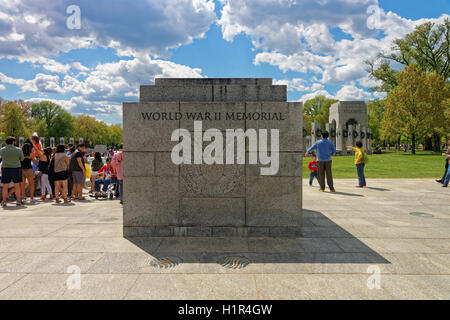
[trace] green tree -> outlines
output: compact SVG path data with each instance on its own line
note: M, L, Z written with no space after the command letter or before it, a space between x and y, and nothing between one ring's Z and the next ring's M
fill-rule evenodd
M323 129L325 126L325 124L329 122L329 110L332 104L339 101L337 100L329 99L324 96L316 96L315 98L308 100L304 103L303 110L303 114L307 117L308 121L310 119L311 123L314 122L320 123ZM306 131L309 132L311 131Z
M74 127L75 125L74 135L77 137L83 137L85 143L89 146L96 146L98 139L97 134L98 132L97 127L97 123L96 119L90 116L86 115L80 115L75 118L75 122Z
M388 130L393 127L396 128L395 133L400 132L411 137L412 145L412 154L415 154L417 139L426 131L428 124L427 116L431 113L432 109L427 96L429 88L428 83L427 76L417 65L411 65L397 75L397 79L398 85L391 91L386 100L386 111L384 117L384 124L391 126L384 128Z
M398 71L391 67L391 62L397 63L405 67L415 64L419 66L424 72L434 72L446 80L450 78L450 20L446 19L443 24L427 23L417 26L415 30L411 33L406 35L404 39L398 39L394 41L392 48L393 52L389 54L381 53L377 56L381 61L380 65L377 69L375 60L370 60L366 61L368 68L367 70L371 76L382 82L381 86L372 88L372 90L384 92L389 92L395 88L397 84L396 77Z
M373 136L373 144L380 144L382 140L382 125L383 117L385 110L385 104L383 100L376 99L371 101L367 105L367 111L368 127L371 128ZM385 140L383 144L385 145Z
M73 135L74 129L75 128L74 123L74 119L67 111L63 110L61 110L54 118L50 127L48 131L49 136L54 137L63 137L68 138Z
M1 131L4 132L5 136L10 136L8 135L14 136L17 138L21 136L26 137L30 135L29 129L27 129L24 117L22 110L18 105L13 102L7 102L1 106Z
M52 102L48 101L43 101L41 102L32 104L31 109L31 117L36 120L42 120L46 125L46 129L48 132L54 123L57 116L63 111L62 107Z

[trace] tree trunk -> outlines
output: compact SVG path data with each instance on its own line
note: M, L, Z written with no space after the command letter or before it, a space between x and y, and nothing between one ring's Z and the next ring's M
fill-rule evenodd
M411 150L413 155L417 154L416 153L415 148L416 150L416 137L414 133L412 135L412 146Z
M440 135L438 133L434 133L433 136L433 151L435 152L439 152L441 149Z
M433 150L433 141L432 137L426 137L424 141L424 150L430 151Z

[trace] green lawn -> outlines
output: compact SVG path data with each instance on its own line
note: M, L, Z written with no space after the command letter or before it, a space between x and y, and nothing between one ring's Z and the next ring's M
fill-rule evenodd
M368 164L365 170L366 178L441 178L444 170L444 162L445 158L439 153L423 151L418 151L417 155L411 155L410 152L406 153L402 152L390 152L379 155L370 155ZM333 158L333 178L357 178L356 168L353 163L354 156L337 156ZM311 158L304 158L303 166L304 178L309 177L309 171L307 166Z

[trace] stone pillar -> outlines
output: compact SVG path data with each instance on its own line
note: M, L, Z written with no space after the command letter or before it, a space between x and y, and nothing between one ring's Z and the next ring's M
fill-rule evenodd
M336 147L336 137L337 135L335 125L332 123L327 123L326 126L326 131L330 132L329 133L329 139Z
M50 137L50 146L51 148L55 147L55 137Z
M19 147L22 147L24 144L24 137L19 137Z
M360 135L361 141L362 141L364 150L367 150L367 129L366 127L362 127Z
M308 150L312 145L311 140L311 136L306 136L306 146L305 150Z
M74 138L72 137L69 138L69 143L70 143L74 144L75 142Z
M367 149L369 153L372 153L372 132L371 128L367 128L367 131L369 136L367 140Z
M321 128L321 124L319 123L312 123L311 138L311 145L312 145L317 141L321 139L321 135L322 131Z
M64 145L65 145L65 138L64 137L60 137L59 144Z
M40 142L43 149L45 148L45 137L40 137Z
M83 143L84 141L84 139L80 137L78 140L79 143Z
M336 132L336 150L342 152L345 148L345 146L343 146L343 141L345 141L344 136L343 127L342 129L342 124L339 124L337 129Z
M354 136L355 146L357 141L361 141L361 126L362 125L358 124L357 123Z
M348 136L346 142L346 147L347 145L350 146L354 146L353 131L354 133L353 125L349 125L348 128ZM344 147L345 149L345 146Z

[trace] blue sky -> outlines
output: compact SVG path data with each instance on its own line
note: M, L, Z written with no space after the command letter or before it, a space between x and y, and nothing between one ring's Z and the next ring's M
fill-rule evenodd
M36 101L47 100L55 101L74 114L89 114L108 123L121 123L121 102L126 101L137 101L139 84L152 84L155 77L272 77L275 83L288 85L288 100L303 101L320 94L342 100L367 100L384 97L380 94L371 92L367 89L376 84L365 72L364 60L374 58L380 50L389 51L393 40L411 32L415 26L428 21L442 23L450 11L450 0L433 0L432 3L418 0L314 0L145 0L131 2L99 0L95 1L79 0L50 2L46 0L3 0L0 4L0 95L3 99ZM65 11L73 3L80 8L80 29L69 29L66 24L70 14Z

